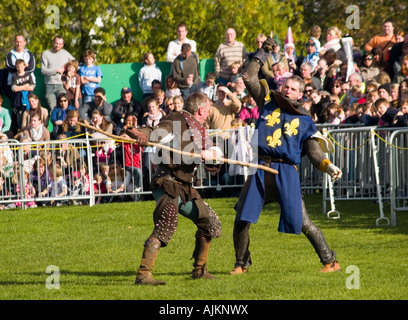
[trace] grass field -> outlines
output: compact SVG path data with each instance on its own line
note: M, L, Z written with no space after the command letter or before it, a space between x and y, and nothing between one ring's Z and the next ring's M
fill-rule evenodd
M208 202L218 214L223 226L223 236L212 242L209 260L209 271L219 278L215 280L191 280L191 276L195 228L191 222L183 217L179 217L179 227L168 247L161 249L154 270L155 278L167 281L167 285L155 287L133 285L140 260L144 242L152 230L152 213L155 202L119 203L94 206L72 206L4 211L0 212L0 300L199 300L203 299L228 300L406 300L408 296L408 214L399 213L397 227L376 227L375 220L379 215L378 205L369 201L337 202L336 207L342 214L340 220L328 220L322 213L320 195L307 195L305 199L311 218L322 230L331 247L336 251L343 271L330 274L318 273L321 265L311 245L303 235L278 234L279 209L277 205L267 205L258 223L250 228L253 265L247 274L240 276L229 276L234 263L232 236L235 198L209 199ZM51 265L59 268L59 289L48 289L46 284L49 277L56 274L45 272ZM350 281L349 277L356 276L359 270L359 280ZM350 289L350 284L359 285L359 289ZM389 216L389 209L386 205L385 211Z

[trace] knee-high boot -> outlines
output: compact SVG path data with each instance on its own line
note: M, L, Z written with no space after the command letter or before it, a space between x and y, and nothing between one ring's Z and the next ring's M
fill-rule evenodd
M135 284L142 285L162 285L167 284L163 281L155 280L152 276L152 270L153 270L156 258L161 246L160 240L153 237L149 237L146 241L144 245L144 249L141 262L136 279Z
M192 278L195 279L203 278L208 279L215 279L216 277L211 274L207 271L207 264L208 256L211 240L211 238L207 236L201 234L200 231L197 231L196 234L195 248L193 254L194 261L193 266L194 268L192 272Z

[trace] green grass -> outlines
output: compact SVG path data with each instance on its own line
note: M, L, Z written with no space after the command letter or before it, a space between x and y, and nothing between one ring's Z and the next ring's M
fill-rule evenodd
M337 202L336 207L341 213L341 220L328 220L322 213L320 195L307 195L305 199L311 219L320 227L330 245L337 253L343 271L331 274L320 274L321 264L311 245L303 235L291 235L278 233L279 207L274 204L266 206L257 225L252 225L250 232L253 265L247 274L239 276L228 275L234 264L234 254L232 238L235 198L219 199L209 199L208 202L220 217L223 228L223 235L212 242L208 264L210 272L217 276L217 280L191 280L192 261L191 257L194 245L195 226L187 219L180 217L178 229L168 247L161 249L157 259L154 274L155 278L167 281L167 285L156 287L133 285L140 260L144 242L151 232L154 202L123 203L79 207L73 206L4 211L0 212L0 300L148 300L200 300L204 299L225 300L373 300L408 299L408 214L399 212L397 227L376 227L375 220L379 215L378 205L368 201ZM60 271L60 290L47 290L46 281L50 275L45 272L49 265L56 265ZM348 289L346 285L347 278L354 274L345 272L348 266L357 266L360 272L360 289ZM385 212L389 214L389 209L386 205Z

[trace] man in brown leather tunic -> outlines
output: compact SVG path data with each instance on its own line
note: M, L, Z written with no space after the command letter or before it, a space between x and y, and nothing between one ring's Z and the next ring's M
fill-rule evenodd
M162 285L164 281L155 280L152 276L152 272L156 258L160 248L166 247L177 228L178 213L190 219L197 227L195 238L195 248L193 254L194 261L192 275L193 279L202 278L215 278L208 272L206 267L211 239L221 236L221 226L218 216L200 196L194 187L196 167L205 159L213 159L215 154L212 143L203 125L208 116L211 101L202 93L193 93L186 101L184 110L177 112L172 112L162 120L157 127L147 127L127 130L126 134L138 141L141 146L146 145L148 141L164 144L168 143L173 148L186 152L201 155L200 157L188 156L160 149L156 155L156 172L153 178L151 188L157 204L153 214L154 230L145 243L141 262L136 279L136 284Z

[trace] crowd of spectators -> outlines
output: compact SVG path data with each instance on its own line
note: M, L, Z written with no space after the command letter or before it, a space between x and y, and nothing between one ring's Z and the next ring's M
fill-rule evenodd
M224 42L220 44L214 55L214 72L200 75L199 60L196 41L187 38L187 26L182 23L177 26L177 39L169 42L166 59L171 65L171 71L162 84L162 72L156 64L153 52L147 52L143 58L143 66L139 72L138 79L143 95L140 100L136 99L128 86L121 89L121 99L113 105L106 101L106 89L100 85L104 76L101 70L95 63L96 57L94 51L86 50L80 62L64 49L64 38L55 35L50 49L43 52L41 58L41 71L44 79L46 106L42 106L39 98L34 92L36 88L34 55L26 48L26 39L21 35L16 35L14 47L6 56L7 76L1 91L10 98L11 110L2 107L3 100L0 95L0 126L2 139L16 139L22 142L39 142L64 139L80 136L86 129L79 125L78 121L90 124L108 133L120 135L125 126L156 126L168 113L182 110L185 99L193 92L204 92L213 103L205 126L210 129L228 129L236 125L253 125L259 116L256 104L247 92L241 73L246 63L256 53L247 51L243 43L238 41L236 31L232 28L226 29ZM347 55L340 30L336 27L328 28L323 41L321 27L315 26L309 30L309 37L302 50L289 40L283 44L275 35L277 46L259 72L259 79L265 79L271 89L278 90L288 77L297 75L304 80L303 105L316 123L374 125L391 127L408 125L408 36L401 31L395 33L393 21L387 20L382 23L382 32L376 35L361 47L353 43L351 54ZM142 185L141 148L126 146L124 154L127 158L127 165L114 163L115 183L106 184L103 188L112 192L126 189L124 181L130 177L137 181L137 188ZM66 185L60 182L65 161L53 168L55 181L48 181L40 191L40 195L51 194L59 196L67 194ZM94 172L100 193L100 181L106 181L110 165L107 161ZM86 169L80 162L82 167L78 169L77 178L82 180L88 191L91 184L86 178ZM106 158L114 146L98 146L95 155ZM255 39L255 50L262 50L262 45L267 37L261 33ZM47 165L46 159L38 158L37 168ZM7 161L2 151L1 162ZM5 180L3 168L0 182ZM34 191L27 185L26 190Z

